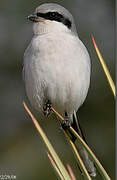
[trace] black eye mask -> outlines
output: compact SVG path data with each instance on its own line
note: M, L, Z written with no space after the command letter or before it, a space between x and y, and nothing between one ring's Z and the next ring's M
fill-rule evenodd
M57 12L54 12L40 13L38 11L36 15L39 17L40 17L53 21L61 22L62 23L68 27L70 29L72 24L70 20L67 18L66 18L62 15Z

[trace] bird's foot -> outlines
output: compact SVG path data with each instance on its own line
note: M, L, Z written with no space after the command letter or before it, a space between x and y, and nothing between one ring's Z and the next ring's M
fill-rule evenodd
M75 142L76 138L74 134L72 133L70 129L71 123L69 117L66 117L65 115L65 117L61 124L62 128L69 133L70 137L73 142Z
M51 111L52 104L48 99L45 104L43 106L43 112L46 117L48 117L50 115Z
M71 125L71 123L68 117L65 117L61 124L62 128L65 130L69 130L69 128Z

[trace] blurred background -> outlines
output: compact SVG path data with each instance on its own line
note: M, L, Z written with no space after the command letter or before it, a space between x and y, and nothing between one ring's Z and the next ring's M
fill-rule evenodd
M102 53L110 71L113 79L115 81L115 0L76 0L72 1L64 0L59 1L55 0L51 1L38 0L11 0L13 1L5 0L0 2L0 115L1 113L0 119L1 123L0 128L0 174L16 175L17 180L46 180L50 179L53 180L57 179L54 171L47 157L46 152L47 150L28 115L25 111L22 104L23 100L28 101L25 94L24 85L22 79L22 74L23 54L32 37L32 23L28 22L26 18L40 4L47 2L56 2L68 9L74 16L79 36L84 43L90 53L92 64L92 69L91 84L87 98L85 102L78 112L81 125L89 145L96 155L110 176L112 180L115 179L115 106L113 96L92 44L91 37L92 33L95 37L96 41ZM79 171L73 154L63 134L58 121L52 121L46 118L44 122L40 120L40 123L50 140L54 145L55 149L65 164L69 162L78 180L84 177L78 178ZM96 180L101 180L100 175L97 175Z

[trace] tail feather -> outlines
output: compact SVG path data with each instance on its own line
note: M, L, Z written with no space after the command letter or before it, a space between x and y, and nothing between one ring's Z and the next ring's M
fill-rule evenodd
M79 122L75 111L74 110L73 118L73 122L72 127L75 129L73 130L77 130L76 131L82 138L86 143L86 139L84 135L81 127Z
M84 148L85 147L79 146L77 148L82 160L83 161L85 166L87 170L90 175L90 176L95 177L96 175L96 169L93 162L89 157L88 153L87 152ZM84 136L81 128L76 115L76 113L74 110L73 122L72 126L76 131L82 138L86 143L86 140Z

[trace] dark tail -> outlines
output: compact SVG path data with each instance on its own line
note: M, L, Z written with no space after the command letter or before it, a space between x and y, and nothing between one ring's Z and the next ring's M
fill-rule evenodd
M86 168L90 176L95 177L96 175L96 169L93 162L89 157L88 153L87 152L84 148L85 147L79 146L77 148L80 155L82 159L82 161L83 161ZM86 140L83 134L83 132L77 118L76 113L74 110L73 118L73 122L72 126L76 132L80 135L85 142L86 142Z

